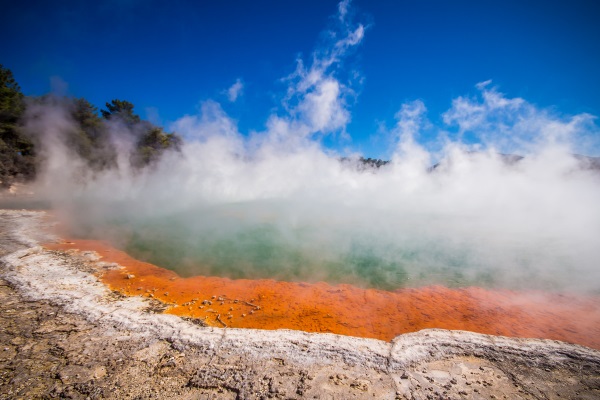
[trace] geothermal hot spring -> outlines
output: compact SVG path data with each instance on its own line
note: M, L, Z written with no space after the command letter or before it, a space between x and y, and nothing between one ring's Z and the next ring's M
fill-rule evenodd
M268 131L258 144L237 135L207 134L185 144L180 152L167 153L157 165L142 171L130 170L126 163L106 172L87 172L58 140L51 141L45 168L36 190L51 202L56 217L62 221L64 242L49 248L95 250L107 261L116 261L126 268L107 272L100 278L114 289L132 296L152 296L170 306L165 312L201 319L211 326L275 329L284 328L336 333L389 340L399 334L427 328L461 329L501 335L558 339L600 348L600 201L600 176L595 159L576 156L569 140L561 140L556 131L572 129L573 123L550 120L539 128L539 135L522 158L501 153L492 146L477 149L449 139L435 152L426 150L405 134L401 135L389 163L378 167L352 157L342 158L307 138L276 140Z
M586 157L599 155L599 128L590 114L567 116L503 94L488 81L477 84L475 94L455 98L447 112L431 117L420 100L400 105L394 126L383 126L377 137L390 163L378 166L360 160L346 131L351 120L350 109L356 96L352 71L345 71L344 62L363 39L366 27L349 19L348 2L341 2L335 20L341 26L326 33L307 63L298 59L296 71L278 82L287 87L260 131L240 132L236 123L215 100L203 101L197 115L186 115L166 127L185 138L181 151L166 152L155 164L143 169L132 169L130 160L137 130L114 121L106 121L117 156L114 167L91 171L69 146L65 132L78 132L70 113L49 97L28 106L25 130L37 135L41 163L33 190L61 223L62 244L48 244L48 248L96 250L104 260L117 262L126 268L106 271L100 278L110 287L127 295L154 297L168 306L165 312L201 319L211 326L272 329L285 328L335 333L389 340L399 334L427 328L462 329L491 334L563 340L600 348L600 158Z
M129 295L155 297L169 306L165 312L201 319L211 326L299 329L314 332L329 332L389 340L399 334L426 328L463 329L492 334L559 339L600 348L600 159L587 156L598 153L598 128L590 114L566 116L536 107L523 99L507 97L485 82L478 85L476 97L458 97L440 118L429 121L422 101L403 104L396 116L396 125L384 132L389 163L375 166L346 151L328 149L323 136L343 130L350 118L340 82L334 76L344 51L361 40L361 25L327 51L315 55L312 66L300 64L290 80L286 108L268 116L264 131L241 134L235 123L215 101L204 102L198 115L187 115L169 126L186 139L180 150L167 152L154 164L141 170L132 167L129 159L136 134L117 122L109 124L117 157L115 166L101 171L88 169L70 148L63 132L77 131L68 111L50 100L27 108L34 114L24 128L39 135L41 167L33 190L62 223L63 243L49 248L95 250L107 261L117 261L126 268L107 272L100 277L113 289Z

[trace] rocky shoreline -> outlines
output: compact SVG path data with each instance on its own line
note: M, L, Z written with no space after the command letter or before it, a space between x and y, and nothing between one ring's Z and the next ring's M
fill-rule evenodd
M99 261L93 253L56 252L44 249L38 244L49 240L43 212L0 210L0 399L27 398L181 398L238 399L253 398L379 398L385 399L472 398L523 398L527 399L566 398L600 398L600 352L586 347L548 340L507 338L460 331L428 330L399 336L391 342L334 335L284 330L270 331L202 327L192 321L161 313L159 302L143 297L124 297L109 290L93 275L98 269L119 267Z

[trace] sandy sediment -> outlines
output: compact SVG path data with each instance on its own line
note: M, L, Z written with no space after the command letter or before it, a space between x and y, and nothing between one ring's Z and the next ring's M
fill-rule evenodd
M49 223L42 212L0 211L0 398L241 398L416 398L600 398L600 352L586 347L548 340L507 338L460 331L428 330L402 335L389 342L327 334L315 334L288 330L222 329L200 326L193 321L162 313L161 303L144 297L124 297L108 289L93 275L101 268L119 268L113 264L99 262L95 254L48 251L38 244L50 240L44 225Z

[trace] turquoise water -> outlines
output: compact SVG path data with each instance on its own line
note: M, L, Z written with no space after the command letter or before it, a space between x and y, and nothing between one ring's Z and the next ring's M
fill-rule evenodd
M253 279L263 278L291 281L342 283L388 290L434 284L456 287L474 286L517 288L524 285L551 288L557 283L547 279L531 266L543 249L535 251L519 242L517 246L494 248L491 244L468 237L436 233L437 229L418 229L419 223L436 227L444 223L436 219L420 216L414 221L385 229L383 224L357 223L357 219L318 218L300 223L287 223L276 208L268 207L269 212L244 205L206 208L190 213L141 219L129 218L124 215L102 224L94 222L94 232L88 231L86 236L107 239L136 258L173 270L183 276L201 275ZM506 259L498 260L494 255L497 251L510 254L508 267Z
M375 249L358 243L351 244L348 251L341 252L314 248L310 249L288 240L273 226L266 225L241 229L230 236L224 236L207 234L188 236L180 226L146 225L141 229L134 232L124 249L135 257L173 270L184 276L202 275L252 279L261 278L270 278L291 281L325 281L333 283L349 283L362 286L393 289L407 285L410 281L405 264L411 263L411 254L405 254L391 260L378 255ZM301 232L296 236L303 236Z
M85 202L71 213L78 216L73 225L75 236L108 240L134 257L174 271L183 276L217 276L238 279L272 279L290 281L345 283L363 287L390 290L436 284L452 287L480 286L489 288L599 291L597 280L589 277L597 259L589 255L597 252L574 230L566 231L564 222L555 230L550 223L537 225L525 220L491 217L481 212L471 214L446 211L412 212L390 206L358 203L293 201L289 200L259 200L235 203L201 204L178 211L139 208L132 211L131 205L115 203L108 210L91 208Z

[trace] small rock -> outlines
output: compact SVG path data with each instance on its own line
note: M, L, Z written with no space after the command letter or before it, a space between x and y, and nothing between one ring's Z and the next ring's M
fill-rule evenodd
M356 380L350 384L350 387L363 391L368 391L369 385L369 381L363 380Z
M405 370L401 376L401 379L408 379L409 377L407 373L406 372Z
M128 279L132 279L135 278L135 275L131 274L127 274L126 278Z

